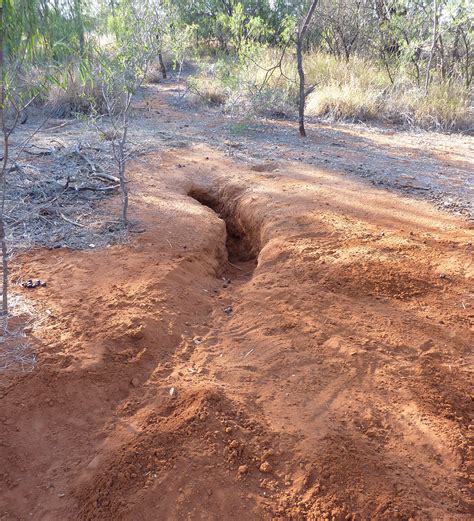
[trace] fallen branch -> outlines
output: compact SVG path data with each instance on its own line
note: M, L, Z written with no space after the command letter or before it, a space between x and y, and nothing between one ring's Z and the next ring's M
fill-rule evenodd
M101 192L112 191L120 187L118 186L120 185L113 185L115 186L105 187L100 187L84 186L74 189L77 191L96 191Z
M33 151L26 148L25 147L24 152L30 155L37 156L41 156L50 155L55 151L51 149L41 149L43 148L36 146L38 145L31 145L30 148L36 148L40 150L37 152L33 152Z
M46 130L51 131L52 131L63 128L71 123L72 122L67 121L67 122L62 123L59 125L51 127L47 127Z
M119 178L115 176L109 174L96 172L91 178L96 178L108 180L117 183L119 183Z
M59 149L61 149L65 148L65 144L60 141L56 139L52 139L51 138L50 143L57 143L59 145Z
M70 176L68 176L66 182L66 183L62 191L56 196L50 200L45 202L48 204L52 204L50 203L54 202L60 198L68 189L70 182Z
M61 218L65 221L75 226L83 228L85 227L85 225L78 223L69 219L60 212L58 212Z
M76 153L78 154L80 158L84 160L89 166L92 172L95 173L97 172L97 168L88 157L81 153L82 152L77 151Z

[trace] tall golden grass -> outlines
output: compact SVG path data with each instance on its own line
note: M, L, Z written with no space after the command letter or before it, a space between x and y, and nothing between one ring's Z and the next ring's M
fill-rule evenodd
M386 71L379 65L369 60L355 56L347 62L321 52L312 52L305 56L306 85L315 85L313 92L307 96L306 111L307 116L357 122L376 121L436 130L455 131L474 131L472 98L468 90L455 81L442 81L435 73L428 93L404 72L400 71L391 82ZM260 53L258 61L237 62L220 63L218 67L210 63L204 64L199 75L192 79L194 91L210 103L225 105L238 98L243 112L268 116L279 115L293 117L296 111L297 87L293 55L287 55L280 66L269 75L268 71L279 61L279 53L274 50L267 49Z

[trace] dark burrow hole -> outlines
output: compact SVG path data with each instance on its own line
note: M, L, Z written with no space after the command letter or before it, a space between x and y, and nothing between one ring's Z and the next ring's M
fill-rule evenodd
M226 245L229 262L236 267L242 268L241 265L246 264L245 272L251 272L256 266L256 256L257 248L254 248L251 241L236 221L235 217L230 206L224 203L211 194L200 190L191 190L187 195L213 211L225 222L226 228Z

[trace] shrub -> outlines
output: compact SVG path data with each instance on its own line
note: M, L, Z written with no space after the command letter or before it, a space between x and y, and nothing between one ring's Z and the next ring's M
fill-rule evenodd
M384 114L389 121L434 130L457 130L470 131L474 130L473 109L469 96L465 89L445 83L432 84L428 97L418 88L402 86L394 89L387 98Z
M78 67L74 65L68 68L64 74L68 76L67 81L61 82L52 85L44 99L42 100L45 111L54 117L65 118L81 114L105 114L108 112L104 95L104 86L99 73L95 70L99 67L96 65L94 72L88 76L85 80L81 79ZM112 86L108 85L108 90L112 89L118 93L123 91L123 85L116 84ZM115 109L119 110L118 105Z
M380 92L373 90L366 90L362 89L358 86L347 84L342 86L331 84L316 89L307 99L307 108L306 112L308 116L327 116L334 120L366 121L375 119L379 117L381 112L382 103Z
M370 62L361 58L354 58L349 62L343 61L322 53L313 53L307 57L306 63L308 84L315 84L317 88L307 97L307 116L327 116L336 120L344 119L354 121L364 121L378 118L383 106L383 95L389 86L389 82L377 68Z
M51 87L45 102L45 108L48 113L55 117L63 118L70 117L77 114L86 114L90 112L92 107L100 113L104 112L104 100L101 89L101 85L98 81L92 82L88 81L84 85L75 75L65 88L55 85Z
M162 73L159 64L155 63L151 64L147 72L146 77L146 82L150 84L157 84L161 82L162 80Z
M470 97L466 89L454 81L450 84L434 76L428 95L401 71L392 84L385 70L372 60L355 56L346 61L321 52L313 52L305 56L306 86L316 86L306 101L306 115L310 117L324 117L332 120L365 121L378 121L437 130L473 130L473 111ZM201 64L197 75L189 80L190 91L210 105L222 106L223 110L237 116L295 117L297 109L297 86L294 55L289 50L281 63L281 67L272 70L281 58L280 51L262 47L255 50L251 59L232 56L221 57L212 63L208 61Z
M203 75L188 80L188 88L193 95L194 101L200 101L205 103L210 106L221 106L225 104L228 97L228 93L220 81L215 78Z
M249 114L256 116L260 115L268 117L273 117L278 118L295 116L297 109L297 103L296 92L282 82L279 83L272 83L265 85L262 89L257 91L252 97L249 97Z

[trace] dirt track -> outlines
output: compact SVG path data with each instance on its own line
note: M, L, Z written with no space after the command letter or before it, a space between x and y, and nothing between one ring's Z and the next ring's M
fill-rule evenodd
M38 250L16 259L15 272L49 281L48 286L30 292L40 310L50 310L47 322L30 333L40 361L34 372L15 378L1 390L0 431L0 520L35 520L330 519L419 519L468 520L474 513L469 494L471 416L472 412L470 349L474 339L473 227L422 202L408 199L340 175L297 162L263 163L246 167L201 144L146 156L132 165L132 218L144 228L127 244L98 251Z

